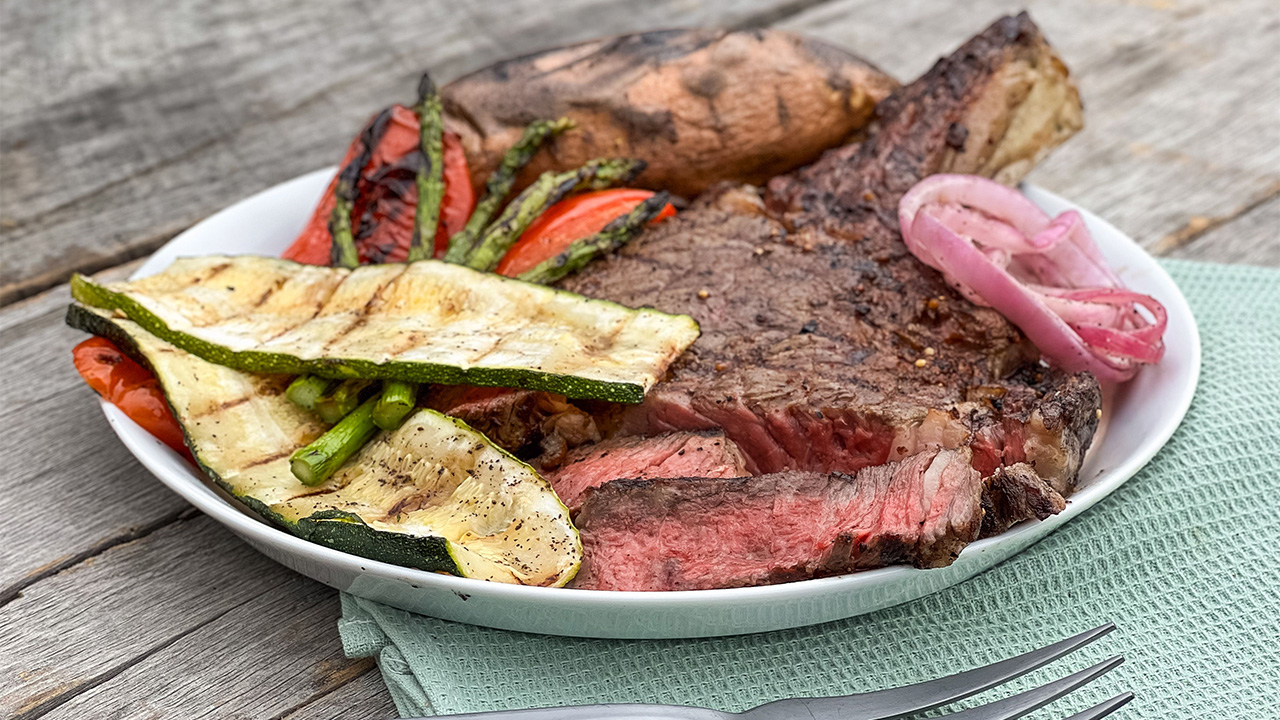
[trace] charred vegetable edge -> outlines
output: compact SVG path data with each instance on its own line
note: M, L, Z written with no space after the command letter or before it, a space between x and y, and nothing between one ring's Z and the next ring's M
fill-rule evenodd
M300 359L289 355L255 350L234 351L183 332L170 329L165 322L126 294L114 291L78 273L70 280L73 298L86 306L119 311L154 335L210 362L252 373L300 375L309 374L338 379L393 379L413 382L531 389L561 394L570 397L634 404L642 400L649 388L636 383L594 379L513 367L480 367L466 368L434 363L395 361L380 363L357 359ZM690 316L664 313L651 309L633 309L607 301L584 298L585 302L614 306L635 313L662 315L686 324L696 340L700 328ZM476 272L476 282L523 282L493 274ZM671 357L671 362L684 350L686 345ZM544 287L547 292L564 292ZM285 264L289 261L268 259Z
M453 543L443 537L381 531L369 526L358 515L337 509L323 510L308 516L294 519L287 518L252 496L239 493L193 451L197 466L210 480L248 508L271 523L304 540L372 560L430 572L440 572L462 577L462 563L452 553ZM164 388L164 380L130 333L96 311L77 304L70 304L64 320L68 326L111 340L120 350L152 372ZM179 422L189 449L193 443L177 409L170 406ZM441 415L461 429L473 433L480 433L461 420ZM554 585L562 586L571 580L578 570L575 566ZM495 450L521 466L529 466L494 444Z

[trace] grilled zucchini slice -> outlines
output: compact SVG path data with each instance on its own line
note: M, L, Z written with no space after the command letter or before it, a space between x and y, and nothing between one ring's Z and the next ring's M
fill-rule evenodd
M397 379L406 381L524 388L613 402L639 402L675 358L695 341L700 331L693 318L615 304L438 261L362 266L353 270L310 266L273 258L250 256L208 256L179 259L163 273L134 281L102 285L80 275L72 279L72 294L82 304L123 313L150 333L208 361L247 372L271 374L312 374L334 378Z
M416 411L395 432L381 432L328 481L316 487L303 486L290 472L289 455L318 436L327 428L285 398L288 376L252 375L206 361L150 334L139 325L105 311L73 305L68 310L67 324L108 338L155 373L196 459L211 479L249 507L300 537L357 555L409 567L495 581L531 585L561 586L573 577L581 558L581 544L566 509L544 478L461 421L427 410Z

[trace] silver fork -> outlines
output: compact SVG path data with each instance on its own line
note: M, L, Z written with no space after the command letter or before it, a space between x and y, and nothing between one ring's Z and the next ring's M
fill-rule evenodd
M604 704L479 713L443 716L457 720L793 720L800 718L815 720L894 720L943 706L1003 684L1075 651L1113 630L1115 625L1108 624L1016 657L946 677L893 689L835 697L786 699L768 703L740 713L731 713L696 707L646 704ZM1039 687L980 706L940 716L937 720L1013 720L1043 707L1106 673L1123 662L1123 656L1116 656L1095 665ZM1110 714L1133 699L1132 693L1126 692L1065 719L1070 720L1096 720Z

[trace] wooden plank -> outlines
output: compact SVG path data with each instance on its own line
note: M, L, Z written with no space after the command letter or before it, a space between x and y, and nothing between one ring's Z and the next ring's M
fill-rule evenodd
M91 390L79 379L70 361L70 347L85 336L62 325L62 315L70 296L65 286L0 311L0 365L8 369L7 382L0 384L0 424L7 429L0 436L0 465L8 469L0 475L0 496L6 521L0 528L0 606L12 600L19 591L41 579L176 520L190 506L164 487L138 464L110 430ZM127 266L102 275L110 280L125 277L134 268Z
M6 28L6 41L0 48L0 119L6 130L0 146L0 252L8 260L0 269L0 303L64 282L72 270L102 269L146 253L202 217L258 190L337 161L362 122L381 106L410 99L419 74L429 67L440 81L514 54L599 35L681 25L753 24L813 3L764 0L714 5L671 0L638 3L610 0L403 3L384 0L356 4L340 1L250 0L195 5L158 2L84 4L68 0L0 4L0 24Z
M193 521L195 511L165 488L137 463L106 425L93 395L71 368L68 349L84 335L63 326L61 316L70 297L65 285L0 311L0 361L19 380L0 387L0 417L10 430L0 441L0 463L15 470L0 477L5 517L0 558L0 633L22 649L8 668L0 661L0 715L52 708L67 692L84 693L51 713L96 718L125 706L140 716L181 712L183 717L223 716L260 687L280 688L259 699L260 717L323 717L332 709L359 709L365 717L392 717L395 710L371 661L349 662L342 657L334 626L339 613L336 593L265 560L205 518ZM190 542L222 554L224 565L212 568L218 587L240 586L237 594L210 597L196 577L208 571L199 554L188 554ZM156 589L159 605L141 617L126 603L104 606L94 595L121 596L114 584L132 584L137 604L153 603L147 588ZM266 594L211 622L206 618L239 601L247 585L269 586ZM130 638L124 647L105 650L92 639L107 627ZM208 662L211 657L250 661L252 671L231 673L226 662ZM120 627L119 617L159 626L162 632L148 635L144 628ZM55 600L70 587L74 605L97 606L95 610L67 609ZM138 262L101 274L102 279L126 278ZM238 677L247 685L229 689L225 677ZM157 579L148 570L153 564L169 573ZM51 675L48 660L66 672ZM159 683L161 690L138 687L147 682ZM282 619L281 612L296 612L296 620ZM87 659L105 660L102 665L85 666ZM102 683L86 690L83 681Z
M84 334L65 326L61 318L70 299L69 285L61 285L41 295L0 309L0 363L13 374L28 379L26 383L6 383L0 386L0 412L20 410L28 404L74 386L81 385L69 362L69 348ZM104 281L115 281L127 278L142 262L136 261L110 269L95 276Z
M189 505L169 491L137 463L109 429L93 398L93 393L87 389L32 406L33 420L29 424L2 420L9 431L0 458L8 469L0 483L0 492L4 492L5 538L0 544L0 605L11 601L25 588L51 574L84 561L109 548L147 534L178 519Z
M266 592L128 666L102 684L72 698L42 717L52 720L110 716L121 719L163 716L188 718L237 716L260 718L286 717L317 703L328 708L363 697L367 705L359 709L359 717L394 717L395 713L384 685L380 696L371 694L368 679L378 679L377 667L371 659L347 659L343 654L335 626L340 614L337 595L331 590L276 566L275 574L290 576L284 580L261 577L256 580L273 585Z
M253 579L273 571L270 562L242 544L233 542L210 519L199 516L164 527L142 539L112 548L92 560L40 581L0 610L0 632L7 640L8 650L0 659L0 676L7 685L0 695L0 714L6 716L50 709L57 699L98 685L124 666L210 622L270 589ZM9 684L16 677L23 682L16 687Z
M1275 52L1280 6L1270 0L1239 0L1227 3L1193 0L1059 2L1051 0L986 0L942 5L925 0L885 3L872 0L845 0L827 4L784 21L780 27L806 32L860 52L899 77L912 78L1000 14L1027 8L1074 73L1085 104L1086 128L1033 172L1029 179L1089 207L1150 249L1200 218L1223 218L1280 192L1280 87L1261 63Z
M1212 225L1195 234L1183 237L1171 236L1161 242L1169 247L1166 254L1170 257L1219 262L1262 265L1280 267L1280 198L1273 198L1246 211L1227 222L1217 223L1211 218L1202 218L1192 224L1197 226L1201 224Z
M272 563L205 516L197 516L105 552L93 562L46 579L0 610L0 632L6 639L6 652L0 659L0 715L16 717L227 717L275 717L297 712L374 669L371 661L345 659L334 627L340 612L336 592Z
M375 668L355 678L328 694L319 697L272 720L351 720L355 718L366 718L370 720L399 717L379 671Z
M0 711L82 717L225 716L319 718L391 716L391 703L369 663L343 661L332 626L338 612L333 591L274 566L204 518L182 514L187 506L149 477L114 439L65 357L77 334L60 326L66 287L0 310L0 356L12 373L0 393L0 416L6 426L0 460L17 472L0 476L6 524L0 544L0 587L25 587L22 597L0 598L0 631L9 642L0 658ZM15 233L28 227L21 244L64 256L78 247L34 228L50 217L82 238L105 227L158 229L157 239L241 195L326 162L368 111L411 85L429 39L396 27L397 39L419 59L380 50L370 62L395 79L372 89L336 61L306 55L307 43L329 39L342 53L364 46L353 40L335 40L316 24L289 25L302 12L276 0L257 8L224 3L216 19L232 38L212 47L198 47L196 24L163 37L156 24L210 21L208 9L154 10L142 33L120 32L87 44L36 33L46 49L27 37L0 48L4 124L0 248L8 263ZM1276 264L1276 92L1245 65L1277 12L1252 0L1224 6L1162 0L1145 5L1028 3L1082 81L1090 126L1032 178L1099 211L1155 249L1181 257ZM1012 3L982 1L951 10L916 0L887 9L879 3L849 1L812 10L792 22L862 52L903 77L912 75ZM71 24L70 34L109 33L115 20L52 2L0 5L8 40L18 16L31 28ZM461 68L470 42L485 60L512 51L513 35L481 24L502 16L498 10L445 8L439 14L470 18L471 36L442 43ZM57 142L15 142L10 119L48 117L47 103L58 104ZM563 15L539 6L524 27L544 38L559 32L594 34L634 27L616 10L608 30L555 29ZM11 191L33 176L56 196L31 190L28 219L20 223L10 210L28 212ZM273 104L292 82L314 90L289 108ZM282 127L322 110L328 120L304 122L298 138L282 142ZM289 49L271 62L249 55L275 38ZM200 59L189 88L178 88L180 63ZM166 116L193 123L201 113L216 117L189 127L159 127ZM659 25L662 5L628 10ZM113 174L124 151L135 153L129 174ZM320 63L317 70L291 68L293 56ZM47 98L35 97L42 77L55 89ZM88 113L118 107L123 120ZM310 151L312 160L271 173ZM340 9L327 16L350 19L356 10ZM50 497L59 499L58 513L45 513ZM161 141L153 146L139 140L157 131ZM783 13L807 5L779 4ZM376 3L369 17L388 14ZM35 72L19 84L19 69Z

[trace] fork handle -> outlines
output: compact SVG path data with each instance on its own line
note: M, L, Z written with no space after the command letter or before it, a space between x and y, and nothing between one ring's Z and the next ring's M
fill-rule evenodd
M647 704L598 704L592 705L474 713L436 717L455 720L726 720L734 716L727 713L698 707ZM406 720L432 720L427 717Z

